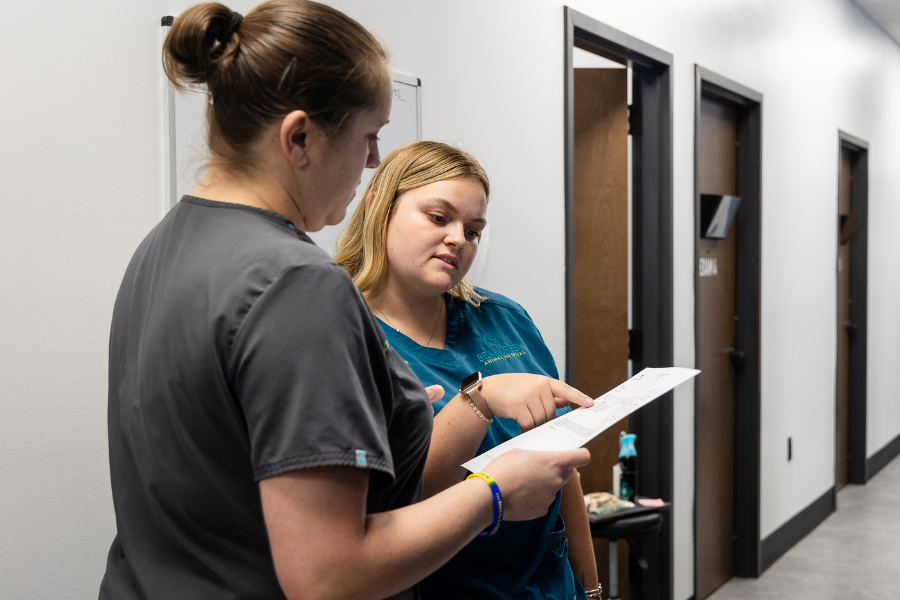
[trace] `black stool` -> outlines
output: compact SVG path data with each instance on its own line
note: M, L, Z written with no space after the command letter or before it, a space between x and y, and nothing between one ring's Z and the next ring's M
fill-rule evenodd
M658 511L629 517L625 516L616 519L614 514L607 518L595 519L590 519L591 535L596 538L604 538L609 540L609 600L616 600L620 599L618 587L618 566L617 545L618 539L625 539L627 543L632 538L655 535L660 532L664 518ZM647 568L643 559L639 558L643 568Z

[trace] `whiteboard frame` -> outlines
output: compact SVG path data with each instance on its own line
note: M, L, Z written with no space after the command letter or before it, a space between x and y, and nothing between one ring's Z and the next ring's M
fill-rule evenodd
M417 131L416 140L422 140L422 86L421 79L392 71L392 81L412 86L416 88L416 109L417 121L416 125Z
M164 214L174 206L177 200L176 130L175 122L176 96L177 90L163 70L163 126L164 138L163 142L164 200ZM173 16L164 16L161 20L161 52L174 20Z

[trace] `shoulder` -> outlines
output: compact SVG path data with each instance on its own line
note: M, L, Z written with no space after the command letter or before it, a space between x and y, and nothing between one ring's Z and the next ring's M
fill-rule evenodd
M256 279L257 286L250 286L251 293L240 296L228 313L234 316L226 321L235 325L226 331L225 341L230 365L236 366L240 360L264 347L299 356L315 355L310 363L318 366L310 371L328 372L334 365L351 356L357 366L384 361L384 335L346 271L334 262L289 263L281 272L271 272L271 279Z
M352 305L368 316L370 311L348 273L326 255L325 260L314 259L310 260L285 260L278 272L271 272L270 281L259 297L290 291L287 296L306 297L304 303L315 306L324 314L333 314L337 317L344 315L342 311Z
M167 247L176 246L209 264L212 274L221 276L226 280L258 277L268 279L294 265L336 264L328 253L313 242L306 234L295 229L292 223L281 215L254 207L185 196L166 216L156 229L153 242L159 246Z
M254 243L248 244L233 254L229 269L221 273L221 280L226 292L247 298L251 306L258 304L260 300L278 298L285 302L318 309L324 313L340 316L340 310L356 305L362 305L363 301L348 273L342 268L323 250L312 243L299 238L259 237Z
M305 252L300 256L295 252L287 252L271 256L268 263L247 265L255 272L241 281L235 281L233 295L234 301L227 312L233 316L236 325L235 342L240 343L257 338L261 331L274 340L304 340L311 348L328 344L330 340L343 340L344 344L354 342L380 344L383 337L361 295L347 272L326 255L321 256L317 253Z
M457 301L464 306L464 310L471 312L478 312L490 315L502 315L508 318L523 318L531 322L531 317L521 305L505 296L482 288L475 288L479 294L486 297L477 308L466 302Z

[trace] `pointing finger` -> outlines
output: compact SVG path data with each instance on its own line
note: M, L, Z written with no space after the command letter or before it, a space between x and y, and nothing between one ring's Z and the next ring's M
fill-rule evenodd
M581 406L588 407L593 406L594 400L575 388L561 381L550 378L548 380L552 394L555 398L562 399L568 403L573 403Z

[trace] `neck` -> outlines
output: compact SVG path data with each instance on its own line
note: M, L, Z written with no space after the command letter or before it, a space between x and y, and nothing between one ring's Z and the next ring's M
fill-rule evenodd
M424 297L418 297L400 292L392 286L382 284L365 293L365 297L374 314L387 324L423 346L445 348L447 319L443 295Z
M189 193L195 196L212 200L250 206L274 212L290 220L299 231L308 231L304 216L299 207L300 203L291 195L276 175L259 177L249 176L240 176L219 167L210 166L202 182Z

